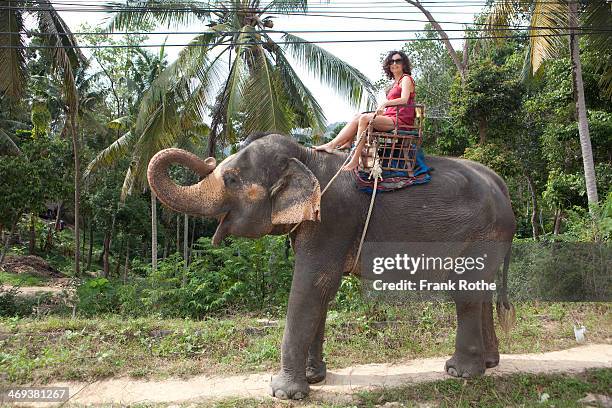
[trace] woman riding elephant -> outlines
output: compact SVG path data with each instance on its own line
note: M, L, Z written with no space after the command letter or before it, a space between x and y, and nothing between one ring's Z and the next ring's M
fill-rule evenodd
M408 57L403 51L390 51L383 62L383 69L387 77L394 80L387 92L386 96L387 100L378 107L375 114L367 112L356 115L338 134L334 139L329 142L313 148L319 151L333 152L337 147L349 147L356 135L360 135L367 128L370 121L374 118L373 123L374 129L381 131L389 131L395 129L409 129L414 124L415 114L415 85L411 74L412 68ZM359 154L354 154L350 162L344 166L342 170L353 170L359 165ZM366 141L364 137L354 151L359 152L364 146ZM406 104L414 106L401 106L398 111L397 105L406 105Z

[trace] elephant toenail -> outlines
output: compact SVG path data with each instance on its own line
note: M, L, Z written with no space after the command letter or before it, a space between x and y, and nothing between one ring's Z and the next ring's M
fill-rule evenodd
M465 378L470 378L470 377L469 373L466 372L462 374L462 377Z
M301 392L296 392L294 395L294 399L301 399L305 398L305 395Z
M457 376L458 374L455 368L451 367L448 369L448 373L453 376Z
M287 399L288 397L286 393L282 390L278 390L275 392L275 396L280 399Z

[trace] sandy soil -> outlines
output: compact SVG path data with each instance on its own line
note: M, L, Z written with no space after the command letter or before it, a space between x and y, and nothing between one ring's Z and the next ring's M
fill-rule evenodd
M222 377L201 375L186 379L171 379L150 381L122 377L88 383L78 382L60 382L47 385L52 386L69 386L71 396L70 403L89 404L129 404L149 402L154 403L184 403L231 397L269 398L268 389L272 373L259 373ZM325 381L313 386L310 398L317 400L328 400L350 402L353 394L357 391L385 387L393 387L415 383L452 378L443 371L445 360L449 357L437 357L396 363L362 365L336 370L329 370ZM499 367L487 370L487 375L502 375L522 372L536 374L566 372L580 372L590 368L612 368L612 345L592 344L566 350L535 354L502 355Z

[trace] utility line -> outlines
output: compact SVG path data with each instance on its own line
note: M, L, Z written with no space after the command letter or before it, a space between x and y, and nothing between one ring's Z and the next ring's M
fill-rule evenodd
M76 7L48 7L46 8L34 6L12 6L0 6L0 10L4 9L9 10L18 10L34 12L37 11L75 12L86 13L146 13L154 11L180 12L221 13L231 11L246 11L255 13L270 14L292 14L296 12L300 13L312 11L329 13L374 14L423 14L420 10L397 11L397 7L388 7L394 11L350 11L331 9L331 7L306 7L306 11L296 10L287 10L277 7L269 9L259 8L223 8L201 7L197 6L191 7L173 8L169 7L159 8L155 8L148 6L113 7L99 6L91 6L92 8L87 8L82 6ZM440 13L455 15L472 15L476 14L475 12L463 11L437 11ZM557 13L544 12L543 14L553 15ZM348 6L341 9L355 8L356 7ZM479 14L489 14L489 12L482 12Z
M430 23L430 20L420 19L408 19L385 17L370 17L360 16L338 15L334 15L306 12L264 12L267 14L285 16L317 17L351 19L365 20L388 21L411 22L417 22ZM437 23L446 24L498 27L507 27L507 25L501 24L493 24L473 22L474 21L466 22L436 20ZM537 27L514 25L514 27L522 27L530 29L536 29L547 30L552 28L550 27ZM132 12L145 13L151 11L162 11L159 9L152 9L150 10L132 10ZM180 10L172 9L165 9L166 12L177 12ZM188 12L196 12L192 9L185 9L179 11ZM46 11L58 11L55 9L46 9ZM45 11L45 9L35 9L35 11ZM388 14L399 14L390 12ZM7 7L0 7L1 10ZM564 28L569 29L569 27Z
M186 44L153 44L131 45L66 45L68 46L60 45L56 46L50 45L44 45L12 46L0 45L0 49L54 49L58 48L93 49L116 48L142 48L165 47L207 47L220 45L216 43L188 43ZM413 38L411 39L375 39L353 40L317 40L309 41L305 40L301 41L276 41L273 43L279 45L298 44L312 44L335 43L359 43L382 42L400 42L423 41L442 41L438 38ZM541 34L512 36L487 36L459 37L449 38L449 40L470 40L495 39L529 37L558 37L571 35L569 31L568 33ZM269 43L266 41L255 41L251 42L230 42L221 44L227 46L252 45L264 45ZM587 35L592 33L583 33Z
M146 31L102 32L98 31L61 33L53 32L42 32L27 30L18 32L6 31L0 31L0 35L21 35L38 36L97 35L103 36L120 35L200 35L206 33L212 33L215 31ZM266 30L259 31L270 34L294 34L343 33L437 33L438 31L434 29L368 29L346 30ZM579 31L581 30L605 33L612 32L612 28L567 27L557 26L542 28L548 30L572 30ZM530 28L504 27L502 28L497 28L496 31L525 31ZM246 33L246 31L226 30L219 30L218 32L225 35ZM446 32L465 32L465 29L445 29Z

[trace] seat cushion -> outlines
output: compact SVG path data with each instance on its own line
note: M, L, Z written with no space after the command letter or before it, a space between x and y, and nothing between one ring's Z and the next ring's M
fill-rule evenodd
M419 134L418 130L401 130L401 129L397 131L397 134L402 135L411 135L418 136ZM393 134L393 132L385 132L388 133Z

